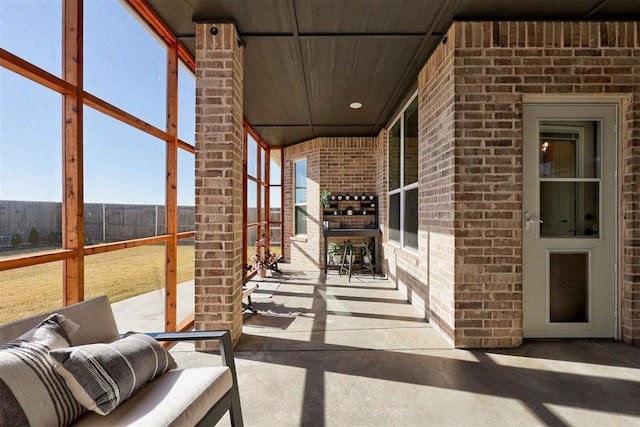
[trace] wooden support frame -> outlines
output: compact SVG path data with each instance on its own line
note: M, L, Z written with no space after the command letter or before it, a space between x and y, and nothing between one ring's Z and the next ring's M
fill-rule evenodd
M180 59L194 72L195 60L188 51L174 36L144 0L124 0L166 43L168 51L167 66L167 122L164 131L83 90L83 0L62 0L62 34L63 78L54 75L0 47L0 66L62 95L62 144L63 160L62 177L63 199L62 203L63 231L62 248L33 254L0 259L0 271L8 270L53 262L62 261L64 273L62 295L63 304L67 305L84 300L84 260L86 256L150 244L164 243L166 264L165 285L167 290L166 323L167 331L181 330L193 326L193 315L176 325L177 269L177 243L179 239L193 238L196 231L178 232L177 187L177 173L178 149L195 154L195 147L177 137L178 103L178 69ZM166 142L166 234L158 236L85 247L84 242L83 106L89 106L106 115Z
M178 138L177 134L178 122L178 44L174 42L169 45L167 60L167 129L169 136L166 146L166 193L165 214L166 232L170 237L165 246L165 331L176 331L177 303L177 234L178 230L177 189Z
M65 306L84 300L84 208L83 185L83 57L83 0L63 0L63 79L76 88L73 92L63 94L63 125L62 129L63 159L63 194L62 207L63 229L63 249L74 250L76 257L65 259L63 265L63 299Z

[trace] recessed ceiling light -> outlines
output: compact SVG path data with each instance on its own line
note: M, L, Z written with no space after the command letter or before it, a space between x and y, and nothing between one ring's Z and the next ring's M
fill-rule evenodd
M358 102L353 102L350 104L350 108L354 109L358 109L362 107L362 103Z

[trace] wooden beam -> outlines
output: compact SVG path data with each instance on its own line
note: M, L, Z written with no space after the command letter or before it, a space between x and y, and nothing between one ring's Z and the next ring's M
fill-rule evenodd
M85 255L92 255L124 249L140 246L164 243L168 242L171 237L167 235L161 235L152 237L136 239L105 244L96 245L87 247L83 250Z
M166 232L170 237L165 246L165 331L176 331L177 321L177 243L178 221L177 203L178 167L178 138L177 134L178 122L178 44L175 42L169 45L167 60L167 130L170 137L166 145L166 191L165 214Z
M0 66L8 69L26 78L36 82L50 89L63 94L75 94L75 87L71 84L20 58L1 48L0 49Z
M63 249L76 251L76 257L65 259L63 267L63 304L68 305L84 300L84 209L83 186L83 52L83 19L82 0L63 0L63 80L75 88L74 92L63 95L63 131L62 135L63 153L63 197L62 202L63 234Z
M170 139L170 136L167 132L163 131L148 123L93 95L85 92L83 96L85 105L93 108L109 116L119 120L147 133L161 139L166 140Z
M178 147L193 154L195 154L195 147L192 145L188 143L181 140L178 140Z
M17 256L0 260L0 271L10 270L10 269L26 267L57 261L69 259L74 257L78 254L76 250L66 250L62 249L53 251L29 255L28 256L22 255Z

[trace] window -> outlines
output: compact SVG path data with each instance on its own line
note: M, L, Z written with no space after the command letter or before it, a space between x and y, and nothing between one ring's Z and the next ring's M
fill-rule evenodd
M175 275L165 273L165 265L176 265L179 282L193 280L194 268L195 94L194 59L178 48L177 40L160 20L140 18L151 15L145 2L105 1L83 1L84 7L68 9L64 0L0 0L0 47L13 55L4 57L0 66L0 271L0 301L7 302L0 310L0 323L60 306L61 300L69 303L104 292L115 302L152 289L167 287L165 306L171 331L175 324ZM178 205L166 206L166 194L172 187L166 178L168 169L178 170ZM173 142L173 134L166 131L177 125L179 158L167 157L167 142ZM166 216L172 221L177 211L180 245L175 249L173 230L167 231ZM170 52L179 56L178 81L168 77ZM168 118L168 94L177 92L179 113ZM77 45L71 41L76 21L81 21L83 43ZM84 58L82 71L65 64L65 58ZM84 171L64 167L67 151ZM65 101L77 102L77 109L65 109ZM82 273L67 270L83 267ZM66 196L76 186L79 192ZM38 22L37 32L29 23ZM43 286L33 287L34 279ZM42 69L34 75L33 66ZM74 25L63 25L68 18Z
M388 155L388 227L388 240L405 247L418 250L418 105L416 97L402 113L398 119L392 126L390 132Z
M296 161L294 164L294 186L295 190L294 199L294 225L295 235L307 235L307 161L305 160Z

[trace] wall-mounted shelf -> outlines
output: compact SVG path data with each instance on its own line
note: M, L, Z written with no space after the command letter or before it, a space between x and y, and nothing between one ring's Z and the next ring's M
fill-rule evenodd
M349 228L377 228L377 219L378 213L377 209L378 203L377 196L364 194L366 195L350 196L348 200L344 195L339 201L337 197L331 199L328 208L323 208L323 220L328 221L335 222L336 219L349 222L345 226ZM361 219L361 225L357 222Z

